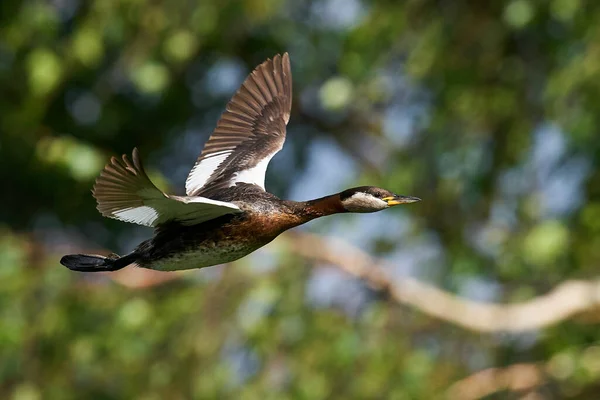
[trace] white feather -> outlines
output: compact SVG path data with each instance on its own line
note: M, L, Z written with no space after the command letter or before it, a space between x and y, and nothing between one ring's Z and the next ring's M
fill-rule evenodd
M195 165L191 171L186 181L186 193L190 195L197 190L203 187L207 181L218 168L221 163L232 153L232 150L225 150L227 151L216 152Z
M154 223L158 220L159 216L158 212L154 208L147 206L141 206L126 209L114 212L114 218L126 222L134 223L146 226L154 226Z
M236 173L233 177L230 182L230 186L233 186L237 183L245 183L254 184L259 186L265 191L265 180L266 170L269 163L272 158L276 153L274 153L259 161L257 165L252 168L240 171Z
M172 195L170 197L179 201L186 204L195 203L209 204L239 210L239 209L236 205L232 203L215 200L203 197L197 196L190 197L186 196L176 196Z
M164 217L167 219L176 219L186 225L191 225L196 224L200 221L206 221L227 214L241 213L239 207L232 203L219 201L202 197L189 197L171 196L171 198L179 202L176 208L171 204L168 210L170 215Z

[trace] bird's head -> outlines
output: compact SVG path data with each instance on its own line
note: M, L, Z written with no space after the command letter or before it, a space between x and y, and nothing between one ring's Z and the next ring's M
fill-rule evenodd
M340 193L340 200L345 210L349 212L360 213L367 213L379 211L396 205L416 202L421 200L416 197L398 195L381 188L370 186L363 186L354 188L348 189Z

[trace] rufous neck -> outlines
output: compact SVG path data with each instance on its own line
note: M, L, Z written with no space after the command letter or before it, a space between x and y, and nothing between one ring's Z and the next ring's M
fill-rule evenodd
M302 218L302 223L307 222L313 219L329 215L346 212L341 202L339 194L335 194L316 199L302 202L289 202L296 215Z

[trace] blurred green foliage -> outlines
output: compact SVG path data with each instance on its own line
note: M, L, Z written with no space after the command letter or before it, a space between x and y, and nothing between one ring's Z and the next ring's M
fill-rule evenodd
M334 171L336 178L324 182L330 192L361 184L377 185L424 198L424 202L380 216L337 216L310 224L307 229L338 236L398 263L401 273L410 273L464 296L499 302L523 301L542 294L566 279L595 279L600 261L600 4L591 0L434 1L334 0L204 0L200 1L96 0L5 0L0 3L0 239L0 394L16 400L42 399L327 398L438 399L452 383L484 368L531 362L547 365L546 384L537 390L541 398L596 398L600 390L600 340L597 323L572 321L529 334L478 336L391 303L363 284L339 275L323 290L331 297L322 302L312 292L329 275L281 249L267 262L261 256L247 258L231 266L188 274L181 280L139 290L125 288L104 277L71 273L57 264L61 253L102 248L125 252L151 232L100 218L89 190L108 157L140 147L153 180L162 188L181 193L185 176L228 100L247 72L268 57L289 50L294 74L294 106L283 156L275 157L267 176L268 189L284 198L289 193L314 193L297 182L314 182ZM312 160L332 156L319 164L327 171L310 172ZM325 145L337 149L334 156L324 151Z

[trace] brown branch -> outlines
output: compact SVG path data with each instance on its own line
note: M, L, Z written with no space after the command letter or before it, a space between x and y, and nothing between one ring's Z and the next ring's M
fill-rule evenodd
M338 240L305 233L294 232L286 235L288 245L292 251L306 258L334 265L346 272L366 282L375 289L383 291L392 299L399 303L409 305L432 317L452 323L475 332L496 332L500 331L517 332L543 328L563 321L581 313L596 311L600 304L600 282L577 281L573 280L564 282L545 295L517 304L504 304L483 303L465 299L409 277L391 280L384 271L390 265L369 255L360 249Z
M507 390L518 392L531 390L545 383L545 373L539 365L535 364L516 364L503 368L490 368L475 373L453 384L447 391L447 398L452 399L471 400L480 399L484 397L500 391Z

